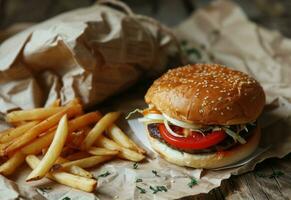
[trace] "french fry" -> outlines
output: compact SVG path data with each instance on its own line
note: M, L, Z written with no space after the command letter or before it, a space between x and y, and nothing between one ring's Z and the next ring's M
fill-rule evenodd
M17 121L19 122L15 122L9 123L14 127L18 127L23 125L27 123L27 121Z
M83 141L87 134L90 130L87 126L86 128L82 129L83 130L74 131L70 134L67 140L67 143L70 148L76 149L80 149L80 147Z
M82 168L78 166L77 166L74 165L69 167L65 170L68 172L72 174L73 174L84 177L89 178L93 178L93 175L89 172ZM61 157L59 157L56 162L57 164L61 164L69 161Z
M51 172L46 174L46 177L57 182L71 187L74 188L88 192L93 192L96 188L97 182L95 179L91 179L75 175L65 172L58 171L56 172ZM31 168L34 169L40 164L40 160L35 156L34 155L30 155L26 157L26 161Z
M95 155L103 156L104 155L116 155L120 152L116 150L105 149L107 148L93 147L91 147L88 151L90 154Z
M137 145L121 130L117 125L113 124L108 128L108 132L107 132L109 137L118 144L126 148L138 151L138 152L143 154L146 153L145 150L144 150Z
M69 146L65 146L64 147L62 150L61 155L62 157L66 157L76 152L76 149L74 149ZM68 141L68 139L67 137L66 144L67 145Z
M60 107L60 105L61 101L62 100L58 99L54 101L47 107L50 108ZM14 122L10 123L17 127L23 125L27 123L26 121L20 121L16 122Z
M82 105L80 99L78 98L74 98L74 99L70 101L65 105L69 107L72 106Z
M62 168L66 169L72 166L78 166L82 168L88 168L93 167L99 164L109 160L113 158L113 156L92 156L78 160L70 161L59 165L61 165L60 168Z
M53 139L55 132L55 131L48 133L41 137L26 145L20 150L22 153L27 155L32 154L38 155L39 154L43 151L41 150L44 149L48 147Z
M125 159L137 162L142 160L146 157L144 155L129 149L123 147L118 144L112 140L109 139L104 136L102 136L98 138L98 139L95 143L97 146L107 148L107 149L120 151L121 152L117 155L120 157L124 159Z
M74 116L82 112L82 110L81 106L75 106L71 107L63 108L63 110L51 116L45 120L42 121L30 129L21 136L13 140L6 146L4 146L4 149L0 149L1 152L5 155L10 152L19 148L30 142L43 132L56 125L62 117L65 113L66 114L70 117Z
M93 177L92 173L89 172L82 168L78 166L72 165L74 166L69 167L68 170L69 170L68 172L79 176L89 178L93 178Z
M17 152L13 155L5 162L0 166L0 174L2 174L6 176L10 175L23 163L25 159L25 155L20 152Z
M8 154L9 153L5 152L5 149L11 144L8 142L6 143L4 143L0 144L0 156L7 156Z
M26 180L27 181L38 180L45 176L45 175L50 169L53 165L59 156L64 145L68 134L68 126L67 117L65 114L61 119L60 121L57 129L52 142L43 158L39 164L28 176Z
M64 108L58 107L52 107L48 108L37 108L30 110L25 110L13 111L7 114L6 119L6 120L8 123L12 123L22 121L41 120L45 119L61 111Z
M57 99L51 103L48 107L59 107L61 102L61 100L59 99Z
M98 146L99 147L101 147L112 150L121 151L122 147L123 146L121 146L112 140L102 135L94 144Z
M76 160L82 159L90 156L91 155L87 152L81 151L70 155L66 157L66 159L71 161Z
M29 110L13 111L6 116L7 121L15 127L10 129L0 132L0 157L1 161L0 170L0 174L7 175L13 174L25 160L33 170L32 170L25 181L33 181L46 177L68 186L88 192L93 192L96 188L97 182L91 173L83 168L90 168L112 159L116 156L133 161L140 161L146 157L142 154L146 152L139 147L117 126L113 123L120 117L120 112L111 112L103 116L98 111L85 114L84 115L80 99L74 99L61 107L61 102L59 99L52 102L47 108L38 108ZM103 131L107 131L110 139L102 135ZM36 156L40 154L44 155L40 161Z
M38 121L31 121L33 122L29 122L22 125L13 129L8 132L2 134L0 139L0 143L5 143L10 141L20 136L25 132L27 131L38 123Z
M100 119L94 127L88 134L84 140L82 145L81 148L83 150L88 150L96 140L102 133L102 132L106 130L106 128L110 125L115 121L116 121L120 114L119 112L110 112L112 113L107 113L105 116Z
M7 128L9 129L2 130L0 133L0 141L1 139L4 135L10 134L9 133L13 130L15 129L13 128Z
M23 147L21 150L25 155L32 154L36 155L40 153L41 153L42 149L47 148L51 142L54 136L55 130L54 130L37 139ZM102 117L96 112L91 112L93 113L88 113L71 120L70 120L68 124L69 128L69 133L70 133L76 130L87 126L93 123L95 123Z
M102 116L101 115L99 112L92 112L85 114L78 117L72 120L72 122L69 122L69 131L71 131L71 132L76 130L87 126L91 124L95 123L99 120L100 120Z
M119 152L119 157L125 159L136 162L142 161L145 157L144 155L134 151L133 150L122 147L122 149L120 153Z

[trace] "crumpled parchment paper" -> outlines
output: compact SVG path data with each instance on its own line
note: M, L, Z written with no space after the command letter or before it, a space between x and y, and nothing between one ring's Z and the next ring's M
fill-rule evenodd
M134 84L143 74L155 75L164 69L169 49L174 38L164 26L154 20L144 16L136 15L123 3L106 0L110 3L120 8L124 12L99 3L93 6L72 11L62 14L31 27L7 40L0 45L0 112L4 113L12 109L20 108L25 109L47 105L59 97L65 102L75 97L80 98L85 106L95 105L110 96L117 93Z
M218 0L206 7L197 11L188 19L175 29L177 35L183 42L184 50L189 54L190 62L217 62L248 73L260 81L266 92L268 104L260 120L263 135L260 146L264 147L273 144L269 150L248 164L238 168L220 171L183 168L168 163L151 153L147 162L138 165L138 169L133 169L133 162L115 160L93 170L95 177L106 171L110 172L109 176L98 179L98 187L95 195L82 192L44 180L31 184L25 183L24 178L28 171L21 171L12 178L20 189L12 190L25 197L27 193L29 186L49 188L38 192L48 199L62 199L67 196L73 199L142 199L175 199L196 194L209 192L213 188L220 186L222 180L229 178L233 174L240 174L252 170L256 163L271 157L282 157L291 151L291 117L291 81L290 77L291 73L291 40L284 38L277 32L267 30L249 21L241 9L231 2ZM128 95L124 99L119 99L117 104L110 109L118 109L127 112L139 107L144 108L143 95L132 96ZM122 128L129 133L136 142L146 148L146 143L141 138L145 133L141 125L138 131L133 132L126 124ZM3 194L8 194L14 183L2 177L0 184L0 199L4 197ZM159 192L154 195L149 186L162 186L167 187L167 192ZM190 188L188 184L191 177L196 177L198 184ZM145 189L146 193L142 194L136 186ZM138 178L142 178L142 182L135 183ZM135 119L129 121L131 127ZM158 177L151 171L156 170Z

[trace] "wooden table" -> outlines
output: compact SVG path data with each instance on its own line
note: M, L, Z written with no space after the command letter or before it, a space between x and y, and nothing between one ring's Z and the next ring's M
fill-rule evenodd
M210 200L233 199L264 200L280 200L291 199L291 154L290 154L282 159L269 159L261 163L256 166L255 171L251 172L241 175L237 176L233 176L229 179L223 181L221 187L214 189L208 194L202 194L195 197L189 197L181 199L183 200L196 200L203 199ZM280 175L281 171L284 175ZM276 174L278 174L276 178Z
M291 199L291 154L282 159L269 159L257 165L255 171L241 175L232 177L228 180L222 181L222 186L213 190L208 194L203 194L193 197L189 197L183 198L183 200L206 199L210 200L225 199L249 199L260 200L271 199L269 200ZM37 1L28 1L0 0L0 26L5 27L20 21L37 21L45 19L54 15L60 12L82 6L91 5L94 1L90 0L82 1L71 1L70 4L63 4L59 1L48 0L40 1L37 6ZM194 9L204 3L210 1L194 0L172 1L170 5L166 0L155 1L149 1L141 0L137 2L129 0L125 0L133 9L142 14L147 14L152 16L171 26L176 24L187 17ZM278 15L278 13L275 13L276 9L270 9L276 1L272 1L271 4L262 5L257 1L248 0L246 1L236 1L246 8L247 13L251 19L268 27L273 28L277 28L287 36L291 36L291 27L286 25L291 19L290 13ZM176 11L174 16L168 9L175 8ZM288 1L279 1L285 5L291 5ZM257 7L261 7L264 12L260 13ZM281 175L278 172L281 172L285 175ZM29 9L32 7L37 9ZM28 8L30 11L26 12Z

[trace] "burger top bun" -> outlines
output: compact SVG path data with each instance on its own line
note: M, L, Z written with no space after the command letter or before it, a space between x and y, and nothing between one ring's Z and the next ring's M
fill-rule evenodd
M169 116L176 119L187 122L206 125L216 124L221 125L225 125L242 124L255 121L261 113L265 103L265 95L263 89L257 81L246 74L239 72L218 64L194 64L170 70L154 82L145 95L145 101L149 104L154 105L156 109Z

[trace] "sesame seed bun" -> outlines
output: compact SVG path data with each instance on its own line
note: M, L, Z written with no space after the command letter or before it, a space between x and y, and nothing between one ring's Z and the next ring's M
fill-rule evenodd
M173 163L180 166L184 166L196 168L203 168L208 169L220 167L235 163L247 157L253 153L256 149L259 143L261 134L259 125L252 132L252 136L248 139L246 144L240 144L228 150L221 152L201 154L192 154L184 152L179 151L172 148L156 139L152 137L148 134L149 139L154 150L158 152L163 158L169 162Z
M154 105L157 110L173 118L183 121L206 125L216 124L217 125L225 125L242 124L255 121L261 113L265 103L265 95L263 89L257 81L246 74L239 72L218 64L194 64L170 70L154 82L145 95L145 101L149 104Z

